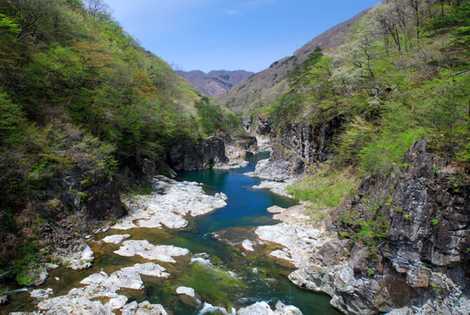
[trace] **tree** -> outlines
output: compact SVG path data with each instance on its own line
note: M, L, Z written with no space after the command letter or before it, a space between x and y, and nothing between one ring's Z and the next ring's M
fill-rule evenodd
M109 14L109 7L105 4L103 0L86 0L85 3L86 10L88 11L91 16L96 17L108 16Z

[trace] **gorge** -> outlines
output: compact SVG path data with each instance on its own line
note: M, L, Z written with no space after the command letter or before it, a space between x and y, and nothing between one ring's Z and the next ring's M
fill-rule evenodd
M161 59L144 49L118 25L101 1L59 0L2 1L0 8L0 184L3 190L0 205L0 314L233 314L243 315L388 314L440 314L465 315L470 313L470 124L469 29L470 5L469 1L428 1L386 0L320 35L290 56L278 61L260 73L235 72L236 79L221 70L208 75L223 76L228 82L206 82L209 88L184 80Z

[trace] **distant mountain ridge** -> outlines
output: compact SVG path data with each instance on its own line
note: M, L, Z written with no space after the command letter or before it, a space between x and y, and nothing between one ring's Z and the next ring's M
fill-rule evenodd
M242 70L231 71L221 70L211 71L207 73L199 70L195 70L193 71L177 71L178 75L184 78L203 95L208 96L220 97L224 95L234 86L251 77L254 73Z
M287 92L288 88L287 78L289 73L299 65L306 61L309 55L314 51L316 47L321 47L325 53L332 53L347 40L348 36L353 30L354 23L366 14L370 10L365 10L350 19L331 28L313 39L295 52L292 56L284 58L275 62L267 69L255 74L245 81L240 83L232 88L228 93L220 98L223 104L237 112L248 112L254 108L268 104L272 102L279 96Z

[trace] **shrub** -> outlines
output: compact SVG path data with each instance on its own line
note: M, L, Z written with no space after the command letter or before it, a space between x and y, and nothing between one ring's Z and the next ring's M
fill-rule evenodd
M325 214L319 214L319 211L338 207L343 201L347 197L354 192L357 187L358 181L348 170L340 171L335 171L328 167L319 170L317 174L309 176L298 182L288 187L288 192L293 195L296 200L309 201L311 204L311 214L313 219L321 219Z

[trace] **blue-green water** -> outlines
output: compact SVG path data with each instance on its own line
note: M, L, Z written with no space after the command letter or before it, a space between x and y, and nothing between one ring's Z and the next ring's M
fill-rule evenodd
M228 197L227 206L212 213L192 220L189 228L179 231L156 229L135 229L125 232L131 234L131 239L141 240L145 239L152 243L174 245L189 249L194 254L207 252L214 267L205 267L199 264L190 264L187 259L176 264L162 264L171 274L170 278L163 280L144 278L145 286L144 292L130 290L123 293L133 300L162 304L173 315L195 315L199 313L200 306L190 305L175 294L175 289L179 286L188 286L194 288L202 300L215 305L238 308L259 301L267 301L273 305L278 301L299 307L305 315L336 315L340 313L330 306L328 296L303 290L292 284L287 278L292 269L280 265L267 256L271 248L261 248L253 254L244 254L238 247L227 244L214 238L214 232L235 243L254 236L253 231L256 226L273 224L277 223L267 211L268 207L275 205L286 207L293 205L294 201L282 197L265 190L255 190L251 186L259 184L260 180L242 174L254 170L256 161L252 160L247 167L226 171L211 170L183 173L177 179L200 182L208 193L224 192ZM141 262L141 258L117 256L113 252L118 246L99 243L91 243L96 258L92 268L81 271L72 271L61 268L51 273L48 281L42 288L53 288L55 295L66 294L71 288L78 287L82 279L93 273L103 270L109 273L124 267ZM0 310L0 315L12 311L34 311L34 304L27 293L14 296L10 305ZM228 271L236 273L235 279L229 275ZM108 234L116 234L120 231L109 231ZM105 235L97 235L96 239L100 239ZM59 276L60 281L53 280Z
M257 301L267 301L274 305L278 300L299 307L305 315L317 315L340 314L328 304L330 299L327 295L318 294L298 288L288 280L287 276L292 270L281 266L269 258L263 253L245 256L242 252L211 237L214 232L228 231L232 239L244 240L256 226L274 224L278 223L267 210L270 206L277 205L283 207L288 207L294 205L294 201L272 193L270 191L251 188L260 183L259 179L250 177L243 174L254 170L256 161L252 160L247 167L226 171L210 170L181 173L178 179L203 183L206 191L210 193L223 192L228 196L227 206L208 215L196 218L190 229L176 233L174 238L168 239L165 243L187 248L194 253L204 252L209 254L212 260L223 269L235 272L245 285L241 288L234 289L225 296L216 294L216 301L210 300L213 293L209 291L205 297L212 304L223 303L225 298L229 299L232 304L237 307L251 304ZM174 301L161 286L149 286L147 293L147 298L155 297L154 302L162 301L164 305L172 305L174 313L178 315L197 314L197 310L188 308L178 301ZM177 285L186 285L196 287L196 292L204 291L206 286L211 287L215 290L230 290L217 281L206 283L207 279L188 279L176 280ZM195 272L189 269L187 273Z

